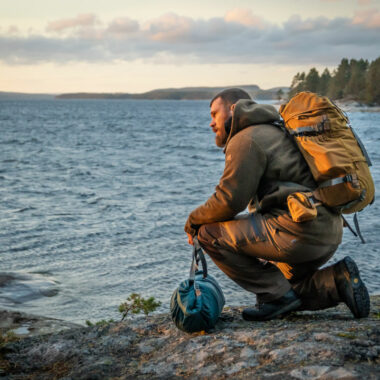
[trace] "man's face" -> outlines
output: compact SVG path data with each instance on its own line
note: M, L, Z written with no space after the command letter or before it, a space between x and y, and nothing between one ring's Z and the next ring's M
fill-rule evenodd
M213 101L210 110L211 119L210 126L215 134L215 142L218 147L224 147L228 137L225 130L225 123L230 116L232 116L232 112L229 106L224 103L221 98L218 98Z

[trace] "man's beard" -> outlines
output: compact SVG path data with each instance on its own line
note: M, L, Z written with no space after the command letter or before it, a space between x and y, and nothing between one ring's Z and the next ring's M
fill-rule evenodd
M217 146L222 148L223 147L224 147L227 140L227 137L229 136L225 135L224 137L216 135L215 138L215 142Z
M225 122L224 126L225 130L225 134L224 137L215 135L215 142L218 147L224 147L225 145L231 130L232 120L232 116L230 116Z

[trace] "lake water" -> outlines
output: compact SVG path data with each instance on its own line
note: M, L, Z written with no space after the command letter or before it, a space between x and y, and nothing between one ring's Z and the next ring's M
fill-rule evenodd
M183 229L188 213L212 193L224 168L224 155L214 144L214 137L209 126L209 109L207 101L181 101L34 100L28 101L0 101L0 307L45 315L82 323L87 319L119 318L117 307L132 292L155 297L163 303L159 311L168 311L171 293L188 274L191 254ZM363 245L346 228L343 242L331 263L349 254L356 260L371 293L380 293L380 211L378 202L358 215L367 244ZM380 183L380 138L379 113L349 113L353 125L365 144L373 161L372 171L378 190ZM235 285L208 260L211 273L221 282L228 305L254 304L256 298Z

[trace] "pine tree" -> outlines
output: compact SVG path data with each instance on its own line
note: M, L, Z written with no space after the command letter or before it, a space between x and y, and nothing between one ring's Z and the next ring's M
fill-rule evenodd
M289 98L290 98L300 92L305 90L305 74L303 71L302 73L298 73L294 76L292 81L291 86L289 93Z
M350 65L348 59L343 58L338 68L334 72L332 80L330 81L330 85L328 91L328 96L334 99L339 99L343 97L345 89L350 79Z
M316 68L311 68L307 76L304 72L296 74L293 78L288 96L290 98L300 92L306 90L329 96L332 99L349 98L369 104L380 104L380 57L370 63L367 60L359 59L360 60L343 58L338 67L332 73L326 68L320 77Z
M331 79L332 78L328 68L325 68L325 69L320 77L319 84L317 91L320 94L325 96L326 95L327 95L328 90Z
M369 67L366 78L366 87L365 98L368 104L380 104L380 57L373 61L372 61Z
M316 92L317 92L319 84L319 81L320 79L318 71L317 71L315 67L311 68L305 79L305 88L307 91Z
M350 78L344 90L344 97L348 97L358 101L364 100L365 96L366 82L366 75L368 67L368 60L361 59L358 61L353 58L350 62Z

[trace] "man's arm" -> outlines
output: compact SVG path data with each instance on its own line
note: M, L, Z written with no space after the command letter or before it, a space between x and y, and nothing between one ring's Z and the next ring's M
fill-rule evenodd
M255 195L261 178L264 172L267 161L266 156L262 149L243 131L233 137L227 146L224 171L219 183L216 187L215 192L205 203L191 212L185 226L185 231L194 237L198 228L203 224L223 221L231 219L246 208L249 202Z

